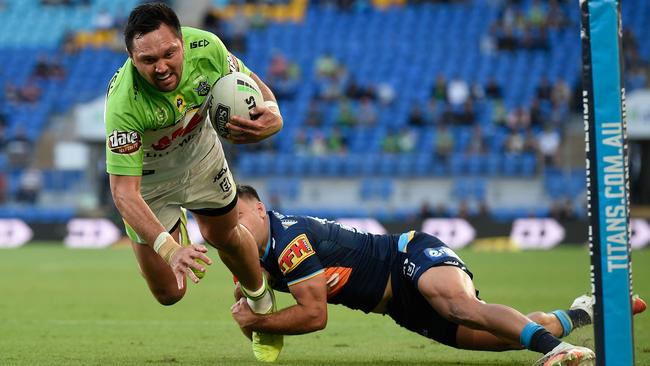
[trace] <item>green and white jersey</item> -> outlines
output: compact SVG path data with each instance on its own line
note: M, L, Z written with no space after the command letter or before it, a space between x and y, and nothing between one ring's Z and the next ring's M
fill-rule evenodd
M202 104L209 92L211 86L218 78L232 71L240 71L250 75L249 71L241 61L231 55L218 37L212 33L188 27L183 27L184 61L180 84L174 91L161 92L148 83L137 71L129 58L113 77L109 84L105 109L107 172L116 175L143 176L144 183L159 182L183 174L208 154L219 142L217 135L210 124L206 107L202 109Z

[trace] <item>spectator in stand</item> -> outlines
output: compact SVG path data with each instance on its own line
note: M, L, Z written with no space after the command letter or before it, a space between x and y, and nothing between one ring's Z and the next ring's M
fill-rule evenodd
M346 97L352 100L358 100L365 96L366 92L362 86L357 83L356 79L352 76L348 82L346 87L345 88L345 93L344 93Z
M477 221L478 222L488 222L492 219L492 215L488 204L486 200L483 199L479 201L478 206L478 211L474 216L473 214L472 219Z
M503 98L502 88L494 76L491 76L488 81L485 87L485 94L487 98L495 100L499 100Z
M472 99L467 99L463 104L462 109L457 113L455 113L455 120L457 124L462 125L473 125L476 121L476 113Z
M380 104L384 106L388 106L392 104L395 99L396 95L395 88L390 84L385 82L381 82L376 88L376 93L371 86L367 91L371 99L375 99L371 96L375 95Z
M421 221L425 220L434 216L434 212L429 202L424 200L420 206L417 219Z
M315 133L310 143L310 151L312 155L318 156L322 156L326 154L328 149L327 142L325 137L321 131L317 131L319 132Z
M263 30L267 28L269 20L266 14L266 10L267 4L263 3L258 6L254 7L254 11L250 19L250 27L255 30Z
M567 198L562 198L552 202L550 210L550 216L560 222L564 222L576 219L576 215L575 210L571 201Z
M268 70L267 71L268 79L271 81L284 78L287 76L289 69L289 64L286 58L282 52L278 50L274 50L272 55Z
M440 107L445 102L439 102L434 98L430 98L426 104L424 111L423 110L425 121L428 123L426 124L437 125L440 123L442 116L442 111Z
M322 106L320 102L317 98L312 97L309 103L308 109L306 115L305 121L305 125L309 127L316 127L321 126L324 118Z
M526 20L529 25L535 27L541 27L546 25L547 17L547 10L542 3L538 0L533 0L528 9L526 16Z
M360 100L358 110L357 123L362 126L371 126L377 124L378 114L377 109L372 100L368 97L364 97Z
M496 126L507 126L508 114L503 100L499 99L494 101L493 104L491 119Z
M334 127L328 135L327 140L327 148L328 152L332 153L341 154L347 152L347 142L345 138L342 134L340 129Z
M509 51L513 51L517 49L519 45L519 43L515 35L513 28L508 27L503 29L503 31L498 33L497 38L497 46L499 50Z
M339 63L335 57L330 53L323 53L316 61L316 66L315 66L318 77L325 78L335 77L338 75L338 71L340 67Z
M512 131L520 129L527 129L530 125L530 111L525 106L520 106L515 108L508 113L507 121L507 127Z
M434 149L434 156L435 160L447 161L448 157L452 152L454 148L455 140L447 124L443 123L436 126L436 132L434 136L434 141L433 145Z
M358 113L356 113L355 109L351 101L347 98L343 98L339 103L338 107L338 113L336 119L336 124L341 127L352 127L358 124L357 117Z
M40 98L42 93L41 89L35 81L31 77L24 86L20 90L21 101L25 103L32 104L38 102Z
M28 165L30 156L31 156L32 144L26 134L24 127L17 127L14 137L7 142L5 151L6 151L10 165L15 168L23 168Z
M536 128L540 128L546 124L546 118L539 99L534 98L530 106L530 121L531 127Z
M413 151L415 147L417 141L417 137L414 130L404 125L400 130L397 141L398 147L398 152L403 153L409 153Z
M305 155L311 153L310 149L310 145L306 134L303 129L299 129L296 133L293 146L295 154L300 155Z
M548 3L548 9L546 17L546 23L547 27L556 29L565 28L572 24L571 22L560 4L558 0L550 0Z
M42 187L42 175L41 171L35 168L31 168L25 170L22 174L19 181L19 185L17 193L17 201L23 203L31 204L35 204L38 200Z
M399 140L399 136L398 132L391 128L386 134L383 139L382 144L382 151L385 153L399 153L400 151Z
M469 155L480 155L485 153L487 144L486 139L484 135L480 125L473 125L472 131L472 135L468 146L466 152Z
M273 89L276 96L279 100L288 100L293 99L298 90L300 75L300 70L296 64L288 62L285 56L278 51L275 51L273 55L267 72L268 78L267 84Z
M470 97L470 90L468 85L466 81L462 79L458 76L456 76L447 84L446 97L447 100L452 107L458 107L463 105Z
M553 90L553 86L552 85L546 76L542 76L536 88L536 97L542 101L550 101L551 99L551 95Z
M538 139L538 147L544 163L548 167L553 167L558 165L558 154L561 141L561 137L558 131L551 126L547 124L545 127L544 131L539 134Z
M10 81L5 82L5 96L8 101L15 103L34 103L39 100L41 94L41 90L38 86L34 81L30 79L24 87L20 88Z
M434 100L445 102L447 101L447 82L445 76L442 74L438 74L432 89L431 96Z
M469 205L467 201L468 200L462 199L458 204L458 210L456 216L457 218L468 219L471 215Z
M419 103L412 103L407 119L407 125L414 127L422 127L428 124L428 122L421 107Z

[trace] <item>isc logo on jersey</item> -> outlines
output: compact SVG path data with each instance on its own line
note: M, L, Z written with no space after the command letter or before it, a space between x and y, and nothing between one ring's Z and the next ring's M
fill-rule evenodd
M284 249L279 257L278 262L281 271L285 275L292 271L294 269L303 261L315 253L306 235L305 234L301 234L290 242L288 246Z
M110 150L115 153L122 154L128 154L132 153L136 151L140 148L141 144L141 140L139 134L134 131L130 131L126 132L114 130L108 137L108 145Z

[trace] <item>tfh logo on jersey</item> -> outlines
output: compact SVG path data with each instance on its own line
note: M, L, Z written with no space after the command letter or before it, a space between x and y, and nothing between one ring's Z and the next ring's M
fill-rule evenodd
M302 261L315 254L315 253L306 235L305 234L301 234L293 239L283 251L279 257L278 262L280 269L284 275L286 275L298 266Z
M140 148L141 144L141 139L139 134L134 131L130 131L126 132L114 130L108 137L108 145L110 150L115 153L122 154L130 154L136 151Z

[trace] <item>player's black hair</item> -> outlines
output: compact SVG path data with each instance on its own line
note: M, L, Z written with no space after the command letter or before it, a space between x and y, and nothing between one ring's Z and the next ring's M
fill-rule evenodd
M124 32L124 37L126 46L129 53L132 51L133 41L136 38L156 30L163 24L168 25L181 40L182 38L181 27L178 17L171 7L163 3L156 2L154 3L145 3L138 6L131 11Z
M253 198L257 200L257 201L261 201L261 200L257 192L252 186L246 185L238 185L237 188L237 193L238 197L243 198Z

